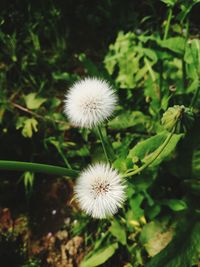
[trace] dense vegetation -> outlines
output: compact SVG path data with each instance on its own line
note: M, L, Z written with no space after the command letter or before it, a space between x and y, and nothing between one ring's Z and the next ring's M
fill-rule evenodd
M200 188L200 102L199 85L200 63L200 47L198 21L199 11L198 0L133 1L71 1L1 1L0 22L0 160L12 160L44 163L82 170L90 163L106 160L96 129L81 129L71 126L63 112L63 103L64 95L73 83L83 77L90 76L100 77L109 81L116 90L119 102L112 118L104 124L103 135L107 132L108 142L112 148L112 164L121 174L127 174L127 200L123 208L112 218L100 220L93 219L81 212L73 196L73 188L76 178L29 172L18 173L1 170L0 175L0 262L7 266L29 267L34 266L80 266L84 267L103 266L191 267L199 265L200 247L200 208L199 204ZM140 172L136 171L144 164L148 165ZM169 143L165 142L170 134Z

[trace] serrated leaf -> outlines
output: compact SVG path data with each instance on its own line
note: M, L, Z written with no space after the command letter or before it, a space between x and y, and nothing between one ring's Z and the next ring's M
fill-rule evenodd
M94 251L96 252L88 258L85 259L81 262L80 267L93 267L98 266L106 262L115 252L118 247L118 243L114 243L112 244L107 246L103 248L98 251Z
M18 129L22 128L22 134L24 137L31 138L33 134L33 132L37 132L38 131L37 127L38 123L36 119L35 118L19 117L16 124L16 129Z
M37 109L45 102L46 102L47 99L46 98L38 97L36 93L31 93L29 94L24 96L25 103L27 108L33 110Z
M26 137L31 138L33 134L33 132L37 132L38 131L37 127L38 123L37 120L33 119L35 118L32 118L28 119L24 122L24 126L22 130L22 133L24 137Z

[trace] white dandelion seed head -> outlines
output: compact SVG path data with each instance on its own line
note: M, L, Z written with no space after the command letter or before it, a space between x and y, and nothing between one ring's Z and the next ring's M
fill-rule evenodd
M82 172L77 181L75 188L75 195L79 203L81 209L87 213L85 214L91 215L92 217L101 219L112 215L116 213L117 211L122 205L126 197L125 192L126 187L117 171L108 164L101 163L97 163L97 164L89 166L86 170Z
M96 78L86 78L75 83L69 90L66 95L65 100L64 111L73 125L80 127L91 128L101 123L105 120L109 118L114 110L117 100L116 96L114 93L114 91L106 81Z

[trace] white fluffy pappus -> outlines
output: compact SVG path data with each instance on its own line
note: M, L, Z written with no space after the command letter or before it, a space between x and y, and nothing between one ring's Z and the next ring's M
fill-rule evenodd
M112 168L109 164L97 163L89 166L85 171L83 171L80 175L75 186L75 196L79 203L81 209L87 213L85 214L91 215L92 217L101 219L110 216L114 215L122 205L126 198L125 191L126 187L120 176L116 170Z
M117 100L116 96L113 89L111 87L106 81L96 78L86 78L77 82L70 88L65 97L64 106L64 111L73 125L81 127L90 128L94 127L101 123L105 120L109 118L114 110Z

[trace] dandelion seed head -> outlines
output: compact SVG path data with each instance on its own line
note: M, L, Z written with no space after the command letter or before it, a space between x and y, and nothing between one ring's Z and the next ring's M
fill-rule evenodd
M125 199L125 189L126 187L122 181L120 176L116 170L111 167L107 164L102 163L98 163L91 166L81 173L81 174L77 181L75 188L75 194L80 206L80 208L88 214L95 218L105 218L109 216L114 215L122 205Z
M66 114L73 125L81 127L91 128L101 123L105 120L109 118L114 110L117 100L113 90L107 82L103 80L95 78L87 78L82 80L75 83L69 90L66 95L65 100L64 110Z

